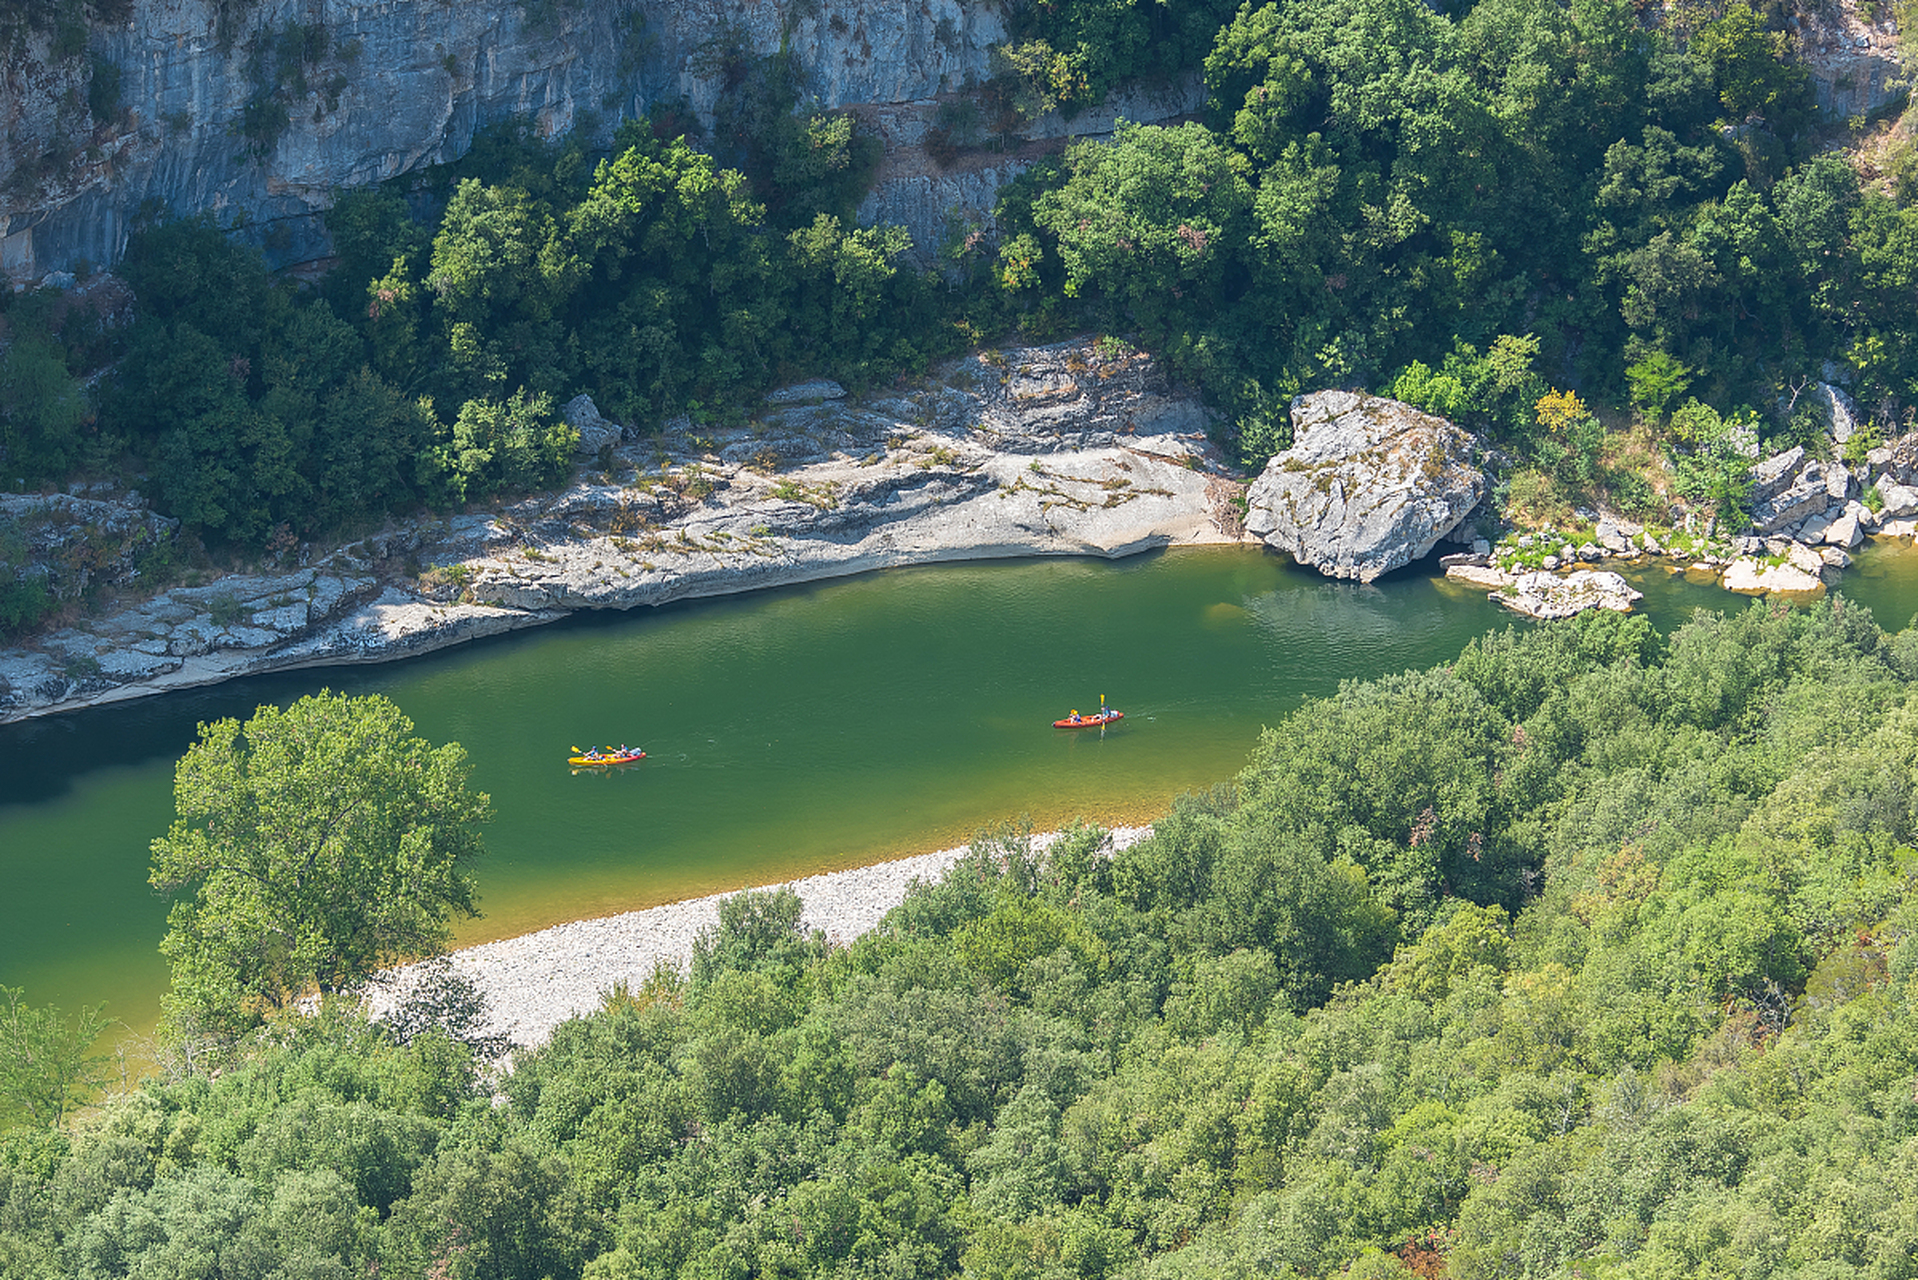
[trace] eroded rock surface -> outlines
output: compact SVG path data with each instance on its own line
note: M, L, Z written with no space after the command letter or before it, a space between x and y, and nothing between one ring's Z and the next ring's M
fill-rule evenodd
M16 282L119 260L130 226L146 205L184 215L213 210L263 249L274 266L324 261L332 251L320 218L337 191L409 174L464 156L480 129L517 118L548 139L592 118L604 144L621 122L665 104L685 104L708 130L737 55L788 57L802 103L858 109L887 154L859 216L908 226L924 258L936 252L953 209L989 222L999 188L1028 166L1031 158L986 152L950 171L929 161L922 143L951 96L977 89L993 72L990 49L1009 37L1011 5L950 0L625 0L588 4L446 3L430 0L132 0L124 22L97 28L83 53L60 53L45 32L27 30L6 56L6 89L0 92L0 269ZM1023 131L1039 151L1059 138L1109 133L1115 116L1151 124L1201 109L1204 86L1194 76L1175 85L1122 91L1103 109L1030 121ZM111 76L118 90L98 115L88 107L95 75Z
M1206 439L1203 408L1168 385L1162 369L1144 353L1073 342L989 352L951 363L921 385L858 401L789 397L748 427L694 436L687 425L611 449L609 464L564 489L490 511L383 534L331 552L294 572L229 577L198 587L178 589L0 654L0 720L291 667L390 660L556 619L572 610L652 605L914 563L1041 554L1121 555L1172 544L1237 541L1231 501L1240 491Z
M1726 590L1748 594L1776 594L1809 595L1823 592L1825 588L1818 568L1791 562L1773 564L1747 557L1740 557L1727 566L1721 584ZM1822 557L1815 557L1813 561L1822 567Z
M1473 462L1474 438L1451 423L1395 401L1343 391L1325 391L1299 397L1292 406L1293 447L1274 457L1248 491L1247 531L1326 575L1368 582L1426 555L1468 515L1486 493L1486 476Z
M1563 619L1595 607L1627 613L1643 594L1630 586L1622 576L1612 571L1581 569L1564 575L1543 571L1533 571L1516 575L1509 585L1492 591L1490 598L1501 605L1525 616L1541 619Z
M563 419L579 433L575 455L584 458L595 458L601 451L619 443L625 434L622 425L605 419L599 412L590 395L580 394L566 404L562 412Z

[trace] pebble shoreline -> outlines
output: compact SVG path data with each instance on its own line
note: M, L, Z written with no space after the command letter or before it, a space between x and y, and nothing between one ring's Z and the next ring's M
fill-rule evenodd
M561 1022L599 1009L604 993L620 982L636 989L661 965L687 970L698 934L718 922L718 903L746 888L597 919L576 921L450 953L454 970L473 981L488 999L488 1032L505 1036L518 1048L543 1043ZM832 943L847 943L877 926L915 882L935 880L968 851L963 846L751 889L794 888L804 903L802 926L823 932ZM421 965L392 969L374 989L371 1012L378 1018L404 996ZM1110 828L1110 846L1114 851L1131 846L1151 832L1150 826ZM1045 847L1058 833L1034 834L1035 847Z

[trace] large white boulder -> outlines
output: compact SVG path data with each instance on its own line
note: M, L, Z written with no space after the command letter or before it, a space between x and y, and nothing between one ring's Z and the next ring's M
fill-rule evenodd
M1294 445L1274 458L1248 490L1247 531L1326 575L1366 582L1427 555L1439 540L1454 530L1486 493L1487 479L1473 461L1474 439L1454 424L1396 401L1344 391L1325 391L1299 397L1292 405Z

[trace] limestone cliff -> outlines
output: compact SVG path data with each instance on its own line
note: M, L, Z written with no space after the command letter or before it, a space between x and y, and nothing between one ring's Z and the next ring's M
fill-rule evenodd
M603 139L621 122L662 103L685 103L710 123L731 48L766 56L785 48L799 70L802 97L824 108L855 108L886 145L887 160L860 216L906 224L924 250L936 249L950 210L988 211L999 187L1029 163L1018 151L981 156L948 172L927 160L921 144L942 100L977 86L990 75L990 48L1008 36L1005 0L533 0L462 4L446 0L117 0L128 16L107 26L96 22L84 48L20 26L0 78L0 268L15 282L120 258L131 220L144 208L215 212L243 227L276 266L315 261L330 252L318 217L334 191L414 172L464 155L478 129L509 117L528 117L548 137L591 119ZM1150 123L1197 110L1203 96L1196 79L1173 88L1120 94L1105 108L1072 120L1041 118L1028 131L1034 149L1056 149L1066 137L1109 132L1115 115Z
M801 69L803 93L825 107L919 101L976 84L988 74L988 47L1006 36L1001 6L956 0L559 0L466 4L435 0L132 0L125 22L93 30L86 49L59 57L55 33L21 30L0 82L0 235L6 274L17 280L119 257L130 219L148 202L184 213L211 209L246 221L276 262L300 262L326 252L317 217L333 190L392 177L463 155L477 129L508 116L528 116L544 134L562 133L588 112L607 129L659 102L682 100L707 113L721 85L712 51L730 42L762 55L787 47Z

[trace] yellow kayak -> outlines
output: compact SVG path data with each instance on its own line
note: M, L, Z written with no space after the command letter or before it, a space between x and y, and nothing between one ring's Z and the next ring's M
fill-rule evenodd
M593 766L626 764L645 758L646 754L643 750L634 749L625 751L589 752L569 756L569 764L575 766Z

